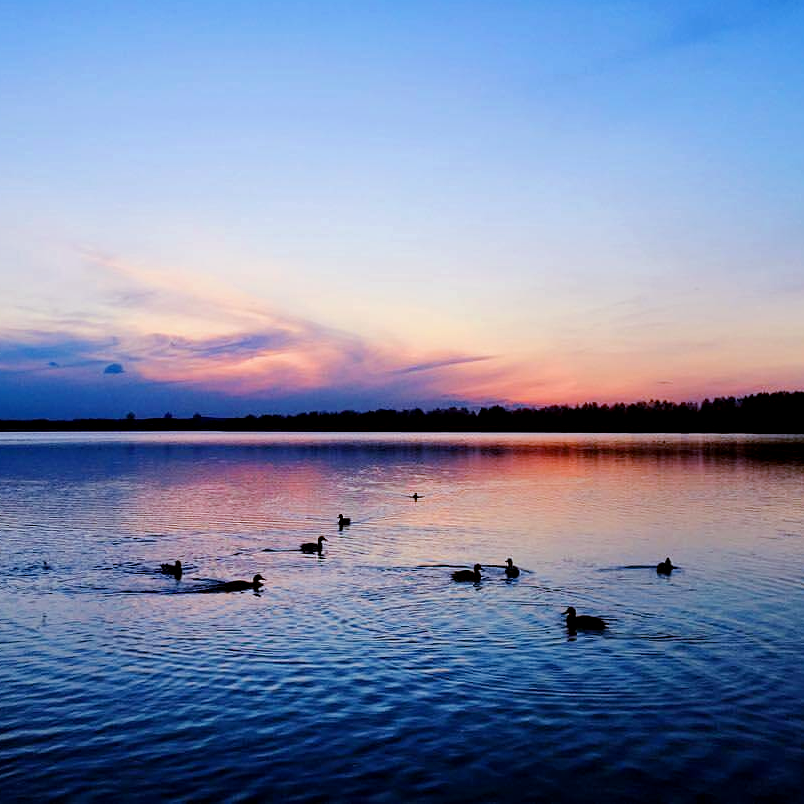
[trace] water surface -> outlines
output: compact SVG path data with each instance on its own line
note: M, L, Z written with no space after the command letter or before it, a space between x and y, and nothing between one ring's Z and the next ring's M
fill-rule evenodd
M0 434L0 790L5 801L716 801L801 800L802 789L804 566L804 439L779 437L431 434L100 434ZM559 614L569 605L609 621L607 632L569 634ZM214 580L249 579L256 572L268 579L261 593L204 594ZM486 568L480 584L452 583L450 570L479 562ZM159 563L179 559L186 565L181 581L158 573ZM326 535L322 556L300 554L298 544ZM669 554L679 567L669 578L656 575L655 564ZM524 573L508 582L500 567L510 555ZM337 513L351 516L353 525L338 532Z

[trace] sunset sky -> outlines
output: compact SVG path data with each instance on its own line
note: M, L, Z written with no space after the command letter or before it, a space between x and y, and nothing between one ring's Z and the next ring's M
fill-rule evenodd
M193 414L226 415L354 408L701 399L706 396L804 388L804 2L785 2L415 2L29 2L0 0L0 418Z

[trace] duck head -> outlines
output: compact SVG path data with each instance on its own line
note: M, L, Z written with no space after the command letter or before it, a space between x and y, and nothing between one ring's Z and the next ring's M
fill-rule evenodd
M478 573L482 570L482 566L479 564L475 564L473 569L474 569L475 572Z
M562 613L560 614L565 615L567 615L571 617L575 617L576 615L576 611L574 607L569 607Z
M255 587L260 586L261 586L262 581L264 581L264 577L263 577L259 574L255 574L253 578L253 582L252 582Z

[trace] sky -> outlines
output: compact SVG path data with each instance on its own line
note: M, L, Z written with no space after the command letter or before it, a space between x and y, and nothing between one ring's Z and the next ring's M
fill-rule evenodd
M236 415L319 410L676 400L804 388L804 4L801 0L488 2L328 2L67 2L0 0L0 418L193 415Z

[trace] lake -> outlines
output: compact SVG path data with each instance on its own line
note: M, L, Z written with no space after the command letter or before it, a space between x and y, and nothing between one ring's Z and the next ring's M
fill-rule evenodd
M0 433L0 781L2 800L15 802L304 801L326 802L800 801L804 793L804 589L804 440L800 437L548 434L432 434ZM569 632L561 613L569 606L608 621L604 632ZM260 592L206 593L218 580L249 579L258 572L267 580ZM484 566L480 583L455 583L449 574L477 562ZM160 563L180 559L185 567L181 580L159 573ZM298 545L326 535L322 554L302 555ZM668 555L678 567L669 577L657 574L654 566ZM510 556L523 572L509 581L501 567ZM338 531L338 513L351 517L352 525Z

